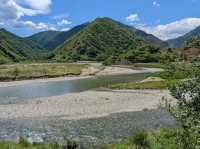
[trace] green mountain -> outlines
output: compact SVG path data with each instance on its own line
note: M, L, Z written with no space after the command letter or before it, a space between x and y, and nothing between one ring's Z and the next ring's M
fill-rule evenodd
M183 36L179 37L175 39L172 39L167 41L170 47L173 48L182 48L186 46L187 42L188 41L192 39L193 38L200 36L200 27L197 27L197 28L188 33Z
M24 57L28 59L36 59L41 58L49 54L48 50L46 50L37 44L32 41L31 40L20 37L17 36L9 32L4 29L0 29L0 44L2 48L3 46L5 50L12 51L15 53L19 53Z
M35 34L27 38L29 39L40 45L44 48L47 49L52 50L56 48L62 44L68 39L86 27L90 23L86 23L75 27L68 31L63 32L59 31L46 31ZM125 28L126 28L132 32L133 32L133 34L137 35L137 37L151 44L153 44L160 47L168 47L168 43L163 41L156 37L151 34L148 34L143 31L137 29L127 25L125 25L119 22L116 22L116 23ZM108 17L107 19L109 19Z
M183 54L185 59L188 60L198 60L199 62L200 58L200 36L197 36L187 41L183 50L182 51Z
M60 46L55 50L55 59L60 60L66 61L73 60L101 60L121 58L125 58L129 57L131 60L131 53L138 57L141 61L147 61L150 55L158 51L158 49L153 47L149 45L149 43L143 40L128 27L127 26L108 18L98 18L89 24L83 29L79 32L67 40ZM132 57L133 62L137 57Z
M25 59L23 55L18 51L17 51L11 47L9 45L6 41L0 41L0 64L2 64L10 62L18 62Z
M186 42L185 47L186 48L195 48L200 49L200 36L195 36L197 37L192 38Z
M48 49L51 51L60 45L64 43L65 39L66 40L81 30L89 24L87 23L80 25L75 27L68 31L63 32L57 31L46 31L35 34L27 38L28 39L29 39L42 46L43 48Z

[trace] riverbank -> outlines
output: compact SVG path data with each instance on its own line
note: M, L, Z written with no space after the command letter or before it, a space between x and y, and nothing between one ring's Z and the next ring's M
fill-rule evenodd
M67 76L76 76L81 75L83 69L89 68L87 64L81 64L63 63L29 63L27 64L20 64L4 65L0 65L0 80L3 81L7 81L26 80L36 79L45 78L51 78Z
M162 70L164 69L156 68L146 68L142 67L134 68L129 68L125 66L121 65L123 66L114 66L106 67L102 70L97 73L96 72L96 76L109 75L115 75L130 74L146 73L151 73L164 71Z
M107 116L113 113L140 111L147 109L157 109L163 99L167 99L170 102L175 103L175 101L167 90L115 90L111 91L89 91L78 93L72 93L59 96L44 98L37 99L33 101L29 101L21 103L4 105L0 105L0 119L26 118L31 118L52 117L59 117L63 119L84 119Z
M69 76L50 78L44 78L46 77L36 79L15 81L6 81L0 82L0 88L3 87L9 87L29 84L36 83L55 82L60 81L73 80L77 80L90 78L94 77L110 75L136 74L143 73L149 73L158 72L162 71L162 69L156 68L136 68L138 69L124 68L122 65L121 67L117 66L102 67L101 65L95 66L92 65L88 67L81 70L83 71L78 75L73 76Z
M0 82L0 88L7 87L19 86L24 85L36 83L41 83L52 82L65 81L76 80L85 79L92 78L92 76L68 76L66 77L47 78L43 78L37 79L28 80L14 81Z

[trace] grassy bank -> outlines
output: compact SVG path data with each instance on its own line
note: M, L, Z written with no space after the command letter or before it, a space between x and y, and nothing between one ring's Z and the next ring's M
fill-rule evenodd
M124 83L112 85L111 88L114 89L167 89L173 85L179 82L188 78L191 73L192 72L196 72L191 70L193 68L191 64L187 63L171 64L167 66L167 65L156 63L152 63L146 64L142 63L140 64L136 64L135 63L136 67L141 67L164 68L164 71L161 72L151 73L146 76L146 78L150 77L154 77L162 79L162 80L155 81L139 82L135 83L135 82Z
M43 143L35 143L31 144L26 141L26 140L22 138L18 141L20 142L8 142L4 141L0 142L0 149L75 149L79 146L78 145L76 142L72 141L68 141L67 140L66 145L59 145L59 144L55 142Z
M148 132L144 130L142 130L125 140L119 143L110 145L106 145L102 146L102 149L193 149L194 146L190 143L193 141L192 137L188 136L182 128L164 128L166 129L161 129L157 130L154 132Z
M113 85L110 87L113 89L167 89L168 85L169 84L165 81L148 81L150 82L135 83L124 83Z
M32 79L35 78L43 78L64 76L71 75L80 75L82 71L82 69L87 67L87 65L74 64L60 63L39 63L33 64L29 63L31 64L20 64L4 65L0 65L0 79L1 81L12 80Z
M138 132L126 139L118 143L114 144L102 145L101 149L193 149L194 145L190 143L193 142L193 138L190 135L188 136L184 129L180 128L163 128L152 132L143 130L138 131ZM55 142L43 143L35 143L31 144L26 141L27 140L21 139L20 138L19 142L3 142L5 141L0 142L0 148L3 149L78 149L79 145L76 142L72 141L68 141L67 140L66 145L59 145L59 144Z
M139 67L152 68L158 68L165 69L169 66L167 64L157 63L138 63L134 64L134 67Z
M174 79L170 80L156 81L154 81L140 82L134 83L136 82L124 83L116 84L109 87L112 89L158 89L162 90L163 89L167 89L171 86L175 84L181 80L178 79Z

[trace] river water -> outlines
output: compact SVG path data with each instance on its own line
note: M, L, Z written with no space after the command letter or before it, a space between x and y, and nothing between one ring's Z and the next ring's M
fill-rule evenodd
M143 79L148 75L146 74L133 74L129 75L120 75L106 76L102 76L84 79L76 80L69 80L53 82L38 83L34 83L25 85L9 87L6 87L0 88L0 104L7 104L14 103L26 100L32 100L38 98L45 97L56 96L68 93L84 91L101 87L105 87L110 85L113 84L119 83L134 82L139 81Z

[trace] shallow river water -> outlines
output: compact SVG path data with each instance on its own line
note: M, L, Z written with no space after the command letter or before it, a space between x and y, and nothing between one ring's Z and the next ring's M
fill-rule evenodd
M144 79L147 74L134 74L130 75L124 75L106 76L102 76L91 78L76 80L58 81L54 82L36 83L18 86L0 88L0 104L17 103L15 102L26 100L31 100L42 97L47 97L60 95L68 93L84 91L101 87L105 87L112 84L119 83L132 82L139 81L143 79Z

